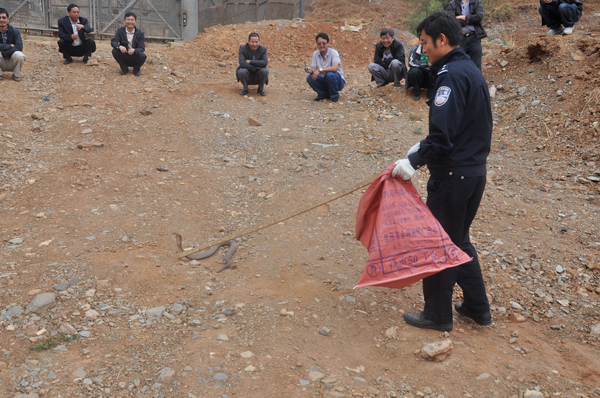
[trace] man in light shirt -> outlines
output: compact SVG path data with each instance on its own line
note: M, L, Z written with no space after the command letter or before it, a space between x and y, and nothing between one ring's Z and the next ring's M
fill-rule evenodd
M132 12L126 12L124 21L126 26L117 29L110 45L113 47L112 54L114 58L120 66L120 71L121 75L126 75L129 71L129 67L133 67L133 74L139 77L141 66L146 62L145 47L145 37L143 32L136 27L136 15Z
M78 6L74 4L69 4L67 8L68 15L63 17L58 20L59 36L60 40L58 41L59 51L63 54L64 64L69 64L73 62L72 56L83 56L83 63L87 63L92 53L96 51L96 45L94 40L86 37L86 33L90 33L92 30L86 18L80 16L80 10Z
M0 8L0 81L3 77L3 71L13 71L12 79L17 82L21 82L20 71L25 61L25 57L22 52L23 48L23 43L19 30L9 25L9 14L4 8Z
M306 69L309 74L306 79L307 83L318 94L314 101L319 101L328 98L333 102L338 102L339 98L339 92L344 88L345 83L341 60L339 54L336 50L329 48L329 36L325 33L319 33L316 37L317 49L313 54L311 67Z

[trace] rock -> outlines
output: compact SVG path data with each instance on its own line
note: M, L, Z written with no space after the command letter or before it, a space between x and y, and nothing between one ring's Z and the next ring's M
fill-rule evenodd
M104 147L104 144L100 142L82 142L78 144L77 143L77 148L80 149L99 148Z
M503 102L509 102L519 97L517 93L513 93L504 98Z
M490 95L490 98L493 99L495 98L497 91L497 89L495 85L492 85L489 91Z
M539 263L535 261L531 263L531 268L534 270L539 272L541 269L541 267Z
M511 308L519 310L523 310L522 306L518 303L515 302L511 302Z
M216 373L213 377L214 380L223 381L228 380L228 378L226 374L222 373Z
M56 294L54 293L40 293L29 303L25 311L25 314L34 313L40 314L53 307L57 304L55 302Z
M500 62L500 66L503 67L507 66L508 64L509 63L505 60L504 60Z
M301 379L299 381L300 386L305 386L310 384L310 381Z
M492 376L488 373L484 373L480 374L480 375L476 377L476 380L482 380L490 378Z
M395 339L397 336L397 331L395 327L391 327L387 329L384 334L385 334L385 337Z
M165 367L159 372L158 379L161 380L167 379L172 377L175 373L175 370L171 369L172 368Z
M87 374L84 370L84 369L82 366L75 371L71 374L77 378L81 378L82 379L86 378Z
M220 67L226 67L227 65L227 63L225 62L220 61L222 62L217 62L217 65Z
M511 313L509 317L509 318L511 321L519 323L524 322L526 321L526 317L520 314L515 313Z
M515 133L518 134L522 135L523 134L527 134L527 130L524 127L518 126L515 129Z
M240 356L243 358L247 358L246 359L253 357L255 355L250 351L246 351L241 353L240 352Z
M218 340L225 341L229 341L229 339L227 335L223 334L218 334L216 338Z
M543 398L544 396L545 395L541 392L533 390L526 390L523 396L523 398L536 398L538 397Z
M31 393L25 394L26 393L20 394L19 394L13 397L14 398L39 398L39 397L38 393L32 392Z
M560 265L557 265L555 268L556 272L559 273L559 274L564 272L564 268Z
M320 371L316 370L314 370L309 372L308 377L310 381L317 381L325 377L325 374Z
M69 288L70 286L70 284L68 283L60 283L62 284L57 284L53 286L54 289L58 291L63 291Z
M251 126L262 126L262 123L258 120L254 118L250 117L247 120L248 124Z
M146 313L149 317L158 318L162 316L166 308L165 306L158 306L160 307L155 307L146 311Z
M0 371L5 370L9 367L8 366L5 362L0 361Z
M23 313L23 308L20 306L13 306L3 314L2 315L2 319L8 320L9 321L11 320L13 316L18 315Z
M58 331L61 333L64 333L68 335L73 335L77 333L77 330L71 325L69 323L63 322L59 327Z
M253 372L257 369L254 366L251 365L247 366L244 370L247 372Z
M67 349L65 345L63 344L56 346L53 350L53 351L58 352L67 352Z
M175 315L179 315L184 309L185 308L182 304L178 303L175 303L171 308L170 312Z
M434 361L438 362L444 360L451 352L453 348L453 342L449 339L445 339L445 340L432 343L425 345L421 350L421 356L425 359Z
M91 133L94 131L90 128L87 128L81 131L82 136L83 135L86 135Z
M9 239L9 243L14 244L12 245L20 244L24 242L24 239L22 238L14 238L10 240Z
M176 69L171 71L171 75L181 78L185 77L185 73L183 71Z
M79 332L79 335L82 337L86 337L86 338L91 336L91 331L87 330L88 331L83 331Z
M496 38L492 40L491 39L490 43L499 44L501 45L504 44L502 40L500 38Z
M141 114L145 116L150 115L153 113L151 108L150 105L145 105L140 111Z
M527 87L523 86L521 87L519 87L517 91L518 95L520 95L521 96L525 94L527 90Z
M331 331L328 327L324 327L319 330L319 332L320 334L326 336L330 334L331 332Z
M85 312L85 317L92 319L97 319L100 315L100 313L92 309L89 310Z
M600 323L593 325L591 329L591 335L598 336L600 336Z
M524 105L522 104L520 104L513 113L513 116L515 120L518 120L522 118L526 113L526 109Z

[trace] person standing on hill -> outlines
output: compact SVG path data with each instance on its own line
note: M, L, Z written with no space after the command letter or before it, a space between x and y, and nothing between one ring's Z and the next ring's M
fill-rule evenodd
M451 331L453 327L452 300L455 283L463 290L463 302L457 302L454 307L460 315L470 318L480 325L488 326L492 323L489 303L476 251L470 240L470 227L480 205L486 182L486 165L491 146L493 121L488 86L481 72L460 46L462 35L461 28L454 17L444 12L436 12L423 20L417 28L424 53L431 62L430 70L436 78L433 90L435 95L429 104L429 135L410 149L406 158L397 161L391 176L409 180L418 168L427 165L431 176L427 184L427 205L455 245L472 258L470 262L446 269L423 279L424 310L419 313L404 313L406 323L416 327L441 331Z
M572 33L576 22L578 22L582 15L583 5L581 0L540 0L540 6L538 10L542 17L542 26L547 25L550 29L546 34L560 35L558 34L568 35Z
M13 71L12 79L17 82L21 81L20 71L25 61L25 56L22 52L23 48L23 43L20 32L19 30L9 25L9 14L4 8L0 8L0 79L3 79L3 71Z
M257 89L257 93L262 96L267 96L263 86L268 83L268 76L269 72L267 68L268 63L267 52L267 48L261 45L259 34L254 32L249 34L248 41L246 44L239 47L239 65L236 71L236 79L243 84L243 88L238 94L245 95L249 93L248 85L258 85Z
M124 20L125 26L117 29L110 45L113 47L112 54L114 58L120 66L120 71L121 75L126 75L129 71L129 67L133 67L133 74L139 77L141 66L146 62L145 47L145 37L143 32L136 27L136 15L132 12L126 12Z
M90 33L92 30L86 18L80 16L80 8L75 4L68 4L67 11L68 15L58 19L59 42L58 40L59 52L63 54L64 64L69 64L73 62L72 56L83 56L83 63L87 63L92 53L96 51L96 44L94 40L86 37L86 33Z
M345 83L341 60L339 54L336 50L329 48L329 36L325 33L319 33L316 37L317 50L313 54L311 63L311 67L305 69L309 74L306 78L307 84L318 94L314 101L321 101L328 98L333 102L338 102L339 98L339 92L345 87Z
M384 29L380 32L381 41L376 44L375 49L374 62L368 65L368 69L371 74L371 80L376 82L378 87L384 86L391 82L397 87L401 86L400 82L403 78L406 72L405 55L403 46L399 41L394 39L394 31L391 29Z
M447 11L450 15L455 17L460 23L462 34L462 40L461 45L473 61L477 67L481 70L482 66L482 50L481 39L488 37L482 25L483 15L483 7L482 0L451 0L447 7Z

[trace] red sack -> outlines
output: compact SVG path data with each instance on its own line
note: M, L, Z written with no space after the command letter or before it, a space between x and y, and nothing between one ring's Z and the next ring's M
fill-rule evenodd
M356 237L369 251L369 257L364 271L356 287L371 286L380 286L394 288L402 288L445 269L463 264L472 260L469 256L452 243L449 237L423 201L411 181L405 181L400 178L392 178L391 173L396 164L392 164L383 171L366 190L359 203L356 222Z

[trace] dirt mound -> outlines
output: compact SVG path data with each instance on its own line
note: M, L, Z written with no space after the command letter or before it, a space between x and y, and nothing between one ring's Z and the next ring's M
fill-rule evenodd
M557 53L558 45L555 39L549 37L543 36L539 36L534 38L533 38L527 46L527 50L526 52L529 59L535 61L539 61L554 53Z

